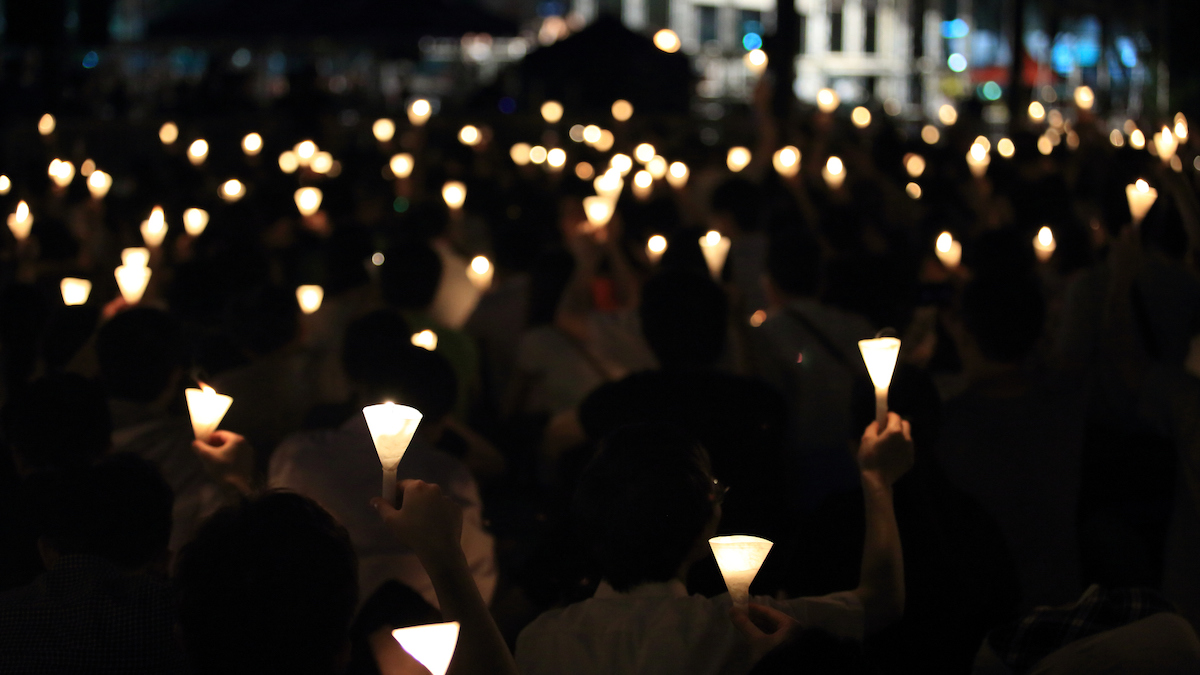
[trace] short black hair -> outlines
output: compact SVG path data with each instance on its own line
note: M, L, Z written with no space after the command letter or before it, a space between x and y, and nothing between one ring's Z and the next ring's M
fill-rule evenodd
M38 473L31 476L25 489L29 497L30 515L36 530L59 555L86 554L99 556L133 570L156 560L167 551L172 523L173 492L154 463L129 453L121 453L107 457L92 465Z
M609 584L618 591L625 591L641 583L667 581L675 577L696 541L713 515L713 483L708 455L699 442L675 426L664 424L644 424L624 427L603 439L598 452L586 468L575 495L574 508L583 536Z
M96 348L102 380L111 398L141 402L152 402L165 390L175 369L185 366L187 362L180 327L176 320L164 311L148 308L136 308L117 315L99 330Z
M269 354L285 346L296 337L299 326L297 314L299 310L295 293L278 286L262 285L239 294L232 299L225 309L225 329L239 347L257 356Z
M643 334L662 367L690 367L711 365L719 359L726 345L728 305L724 291L708 276L684 270L666 270L650 279L642 289L640 312Z
M811 296L816 294L820 288L822 251L819 242L811 235L795 227L775 232L771 236L767 254L767 272L773 284L782 292L796 296Z
M71 372L44 376L13 394L1 413L4 435L11 449L20 459L25 468L34 470L86 465L104 455L111 448L112 420L103 388L96 382Z
M439 287L443 268L439 255L424 241L410 239L387 249L381 271L381 285L384 298L388 304L399 309L426 310L432 303Z
M184 646L200 672L244 675L283 674L315 675L333 672L346 642L357 599L357 559L347 531L313 500L293 493L271 492L218 511L200 528L194 540L181 550L176 576L180 627Z
M1021 361L1031 353L1041 336L1045 321L1046 307L1039 281L1031 275L994 273L978 276L964 288L961 311L966 329L976 341L982 354L988 359L1003 363L1015 363Z
M439 420L449 414L457 401L458 381L452 366L442 355L413 345L411 330L400 314L393 310L379 310L354 321L348 326L343 346L343 364L348 377L363 388L368 396L380 400L390 400L417 407L429 421Z

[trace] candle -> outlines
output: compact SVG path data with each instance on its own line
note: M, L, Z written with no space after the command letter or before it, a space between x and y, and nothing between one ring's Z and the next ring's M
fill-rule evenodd
M752 155L748 148L736 146L727 151L727 166L731 172L737 173L745 169L751 161Z
M166 122L160 127L159 134L160 141L165 145L171 145L177 141L179 134L178 126L174 123L169 121Z
M644 165L650 162L656 156L656 150L653 145L646 143L641 143L636 146L634 150L634 157Z
M962 255L962 246L958 241L954 240L950 232L942 232L936 240L935 248L935 252L938 258L947 269L955 269L960 263Z
M719 279L731 246L731 240L714 230L709 232L699 240L700 246L710 272L713 277Z
M322 304L324 291L322 287L318 285L302 285L296 288L296 297L301 310L305 314L312 314L319 310Z
M49 113L45 113L39 120L38 125L38 130L41 135L46 136L50 135L56 129L56 120L54 116Z
M189 162L195 166L202 165L207 156L209 149L207 142L203 139L198 139L189 145L187 152Z
M680 49L681 45L680 37L673 31L665 28L656 32L653 37L653 41L656 47L667 53L675 53Z
M185 230L191 237L197 237L201 235L206 228L209 221L209 215L207 211L197 208L189 208L184 211L183 216Z
M607 198L602 196L592 196L583 198L583 206L585 214L592 231L598 230L606 226L613 216L615 208L613 202Z
M997 144L997 150L1001 156L1007 159L1013 157L1015 153L1015 144L1010 138L1001 138Z
M141 247L130 247L122 250L121 256L123 265L132 268L143 268L147 267L150 256L150 252L147 248Z
M957 123L958 115L956 108L952 105L948 103L941 106L938 111L938 117L944 126L952 126Z
M778 174L786 178L790 178L795 176L799 173L801 154L797 148L789 145L777 150L774 154L772 160L773 165Z
M140 266L121 265L116 268L115 273L116 280L121 294L126 303L130 305L136 305L142 298L151 276L151 271L148 267Z
M546 161L547 155L547 151L545 147L539 145L531 148L529 153L530 161L534 164L541 164Z
M86 184L90 193L93 198L99 200L106 196L112 185L113 181L110 175L100 170L94 170L88 177Z
M527 143L520 142L513 145L510 150L510 157L514 163L519 166L527 166L530 162L531 146ZM394 167L393 172L395 173Z
M480 255L474 257L468 267L467 272L468 278L475 287L481 291L485 291L490 287L494 273L494 268L485 256Z
M326 174L330 172L335 164L331 153L324 151L317 151L313 156L309 164L309 168L314 172L320 174Z
M548 151L546 158L546 162L552 169L557 170L561 169L565 164L567 159L566 152L560 148L553 148Z
M1095 100L1095 96L1093 90L1088 86L1084 85L1076 88L1074 92L1074 99L1078 108L1082 110L1089 110L1093 107Z
M922 189L918 183L910 182L906 184L905 190L907 195L914 200L919 200L923 193Z
M378 142L385 143L393 139L395 131L395 124L393 120L388 118L380 118L375 121L372 126L372 133Z
M397 467L404 455L422 418L421 413L412 407L387 402L365 407L363 412L383 469L382 497L394 505L396 494L396 483Z
M735 607L745 608L749 601L749 588L773 545L771 541L754 536L744 535L733 535L710 538L709 543Z
M623 188L624 182L619 171L614 169L610 169L593 181L593 186L598 196L614 202L618 199Z
M843 185L846 175L843 163L839 157L831 156L822 171L822 176L829 187L834 190L838 189Z
M673 188L680 189L686 186L690 173L687 165L682 162L677 161L671 163L666 177L667 181Z
M1042 226L1034 239L1033 244L1037 258L1041 262L1045 263L1052 257L1057 245L1051 229L1047 226Z
M1154 135L1153 140L1156 149L1161 160L1165 163L1169 163L1172 157L1174 157L1178 147L1178 141L1168 126L1163 126L1161 131Z
M657 263L661 258L668 246L668 240L663 236L657 234L649 237L646 248L647 256L651 263Z
M245 193L245 187L243 183L236 179L231 179L223 183L219 191L219 196L225 201L229 203L234 203L241 199Z
M405 651L423 666L432 675L445 675L453 657L459 633L459 622L451 622L394 629L392 635Z
M472 125L466 125L461 128L458 136L459 140L463 145L470 146L478 145L481 139L481 135L479 129Z
M261 135L255 132L252 132L243 137L241 145L244 154L248 156L257 156L263 148L263 139Z
M165 222L165 218L163 210L161 206L155 206L147 220L142 222L140 230L146 245L151 248L156 248L160 246L165 238L168 228Z
M433 330L426 329L416 333L411 336L411 343L415 346L431 351L436 350L438 339L437 335Z
M765 72L768 62L768 55L761 49L753 49L745 54L743 58L744 63L749 71L756 76L760 76Z
M8 194L11 189L12 184L10 179L5 175L0 175L0 195L4 195Z
M610 167L618 172L622 176L627 175L633 166L633 161L629 156L622 153L617 153L610 159Z
M294 193L294 200L301 215L306 217L314 215L319 209L322 199L322 193L318 188L310 187L306 187L298 190Z
M300 166L306 167L310 164L312 159L318 150L317 144L310 140L304 140L296 145L293 149L297 157Z
M1139 129L1134 129L1129 135L1129 141L1131 146L1135 149L1142 150L1145 146L1145 142L1146 142L1144 133Z
M64 188L69 185L74 176L75 170L74 166L71 162L58 159L54 159L50 164L48 170L48 175L58 188Z
M456 210L461 209L464 203L467 192L467 188L462 182L456 181L447 181L442 188L442 195L445 202L451 210Z
M662 179L667 175L668 169L668 164L663 156L655 155L646 165L646 170L657 180Z
M614 119L619 122L624 122L631 118L634 111L633 106L627 101L622 99L618 99L611 105L611 113Z
M859 340L858 344L870 377L875 387L877 432L882 433L887 424L888 405L887 401L888 391L897 360L901 344L900 339L889 337Z
M389 167L393 174L397 178L408 178L412 173L414 166L413 156L408 153L399 153L392 156L389 162Z
M416 99L407 107L407 115L411 124L418 127L423 126L428 120L431 114L432 110L430 103L424 99Z
M1144 179L1138 179L1135 184L1127 185L1126 193L1133 224L1139 225L1155 202L1157 198L1157 190L1150 187Z
M23 200L18 203L14 213L9 215L7 221L9 227L18 242L22 242L26 240L30 234L33 221L33 218L27 203Z
M564 112L563 106L557 101L550 100L543 103L540 109L540 112L544 120L549 123L554 124L560 121Z
M191 388L185 389L185 397L196 439L205 442L209 440L228 410L233 400L231 396L220 394L207 384L200 382L200 389Z
M73 278L68 277L61 280L60 285L60 289L64 304L68 306L73 306L82 305L86 303L91 291L92 285L90 281L85 279Z
M296 154L293 150L288 150L281 153L278 162L280 168L284 173L289 174L293 173L299 169L299 160Z
M653 182L653 177L647 170L640 170L635 175L633 181L633 193L636 199L643 201L647 200L652 194Z
M973 176L977 178L981 178L985 176L991 160L988 150L983 144L976 142L971 147L966 157L969 168Z
M826 88L818 91L816 98L816 102L819 110L823 113L831 113L836 110L840 103L840 97L831 89Z

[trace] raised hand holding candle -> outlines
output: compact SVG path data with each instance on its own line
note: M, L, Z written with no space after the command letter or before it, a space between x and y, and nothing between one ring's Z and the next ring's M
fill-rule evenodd
M1126 193L1133 224L1138 226L1145 217L1155 202L1158 194L1156 189L1150 187L1144 179L1138 179L1135 184L1127 185Z
M708 232L705 236L700 238L699 243L710 272L714 278L719 278L724 267L727 256L731 246L731 240L714 230Z
M747 607L749 600L749 588L773 545L771 541L754 536L744 535L733 535L710 538L709 543L735 607Z
M859 348L876 392L876 416L877 428L881 433L887 423L888 405L887 401L888 391L897 361L901 343L899 339L891 337L883 337L858 341Z
M201 382L200 389L190 388L185 390L186 401L189 411L194 432L196 439L207 442L220 423L232 403L232 397L218 393L211 387Z
M390 503L395 503L397 467L404 455L422 418L422 414L414 408L389 402L365 407L363 412L383 469L382 497Z
M405 651L429 671L431 675L445 675L451 662L456 647L460 626L458 622L423 625L392 630L392 636Z

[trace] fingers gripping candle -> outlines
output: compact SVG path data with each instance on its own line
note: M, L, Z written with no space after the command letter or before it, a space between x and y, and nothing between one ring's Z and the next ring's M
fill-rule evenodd
M383 469L382 497L390 503L394 503L396 495L396 478L398 465L403 457L422 418L422 414L414 408L389 402L365 407L363 412Z

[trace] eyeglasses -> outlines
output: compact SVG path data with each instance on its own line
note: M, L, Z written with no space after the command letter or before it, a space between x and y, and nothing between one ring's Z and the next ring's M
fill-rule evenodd
M723 503L730 488L718 479L714 478L712 480L712 487L709 498L714 506L719 506Z

